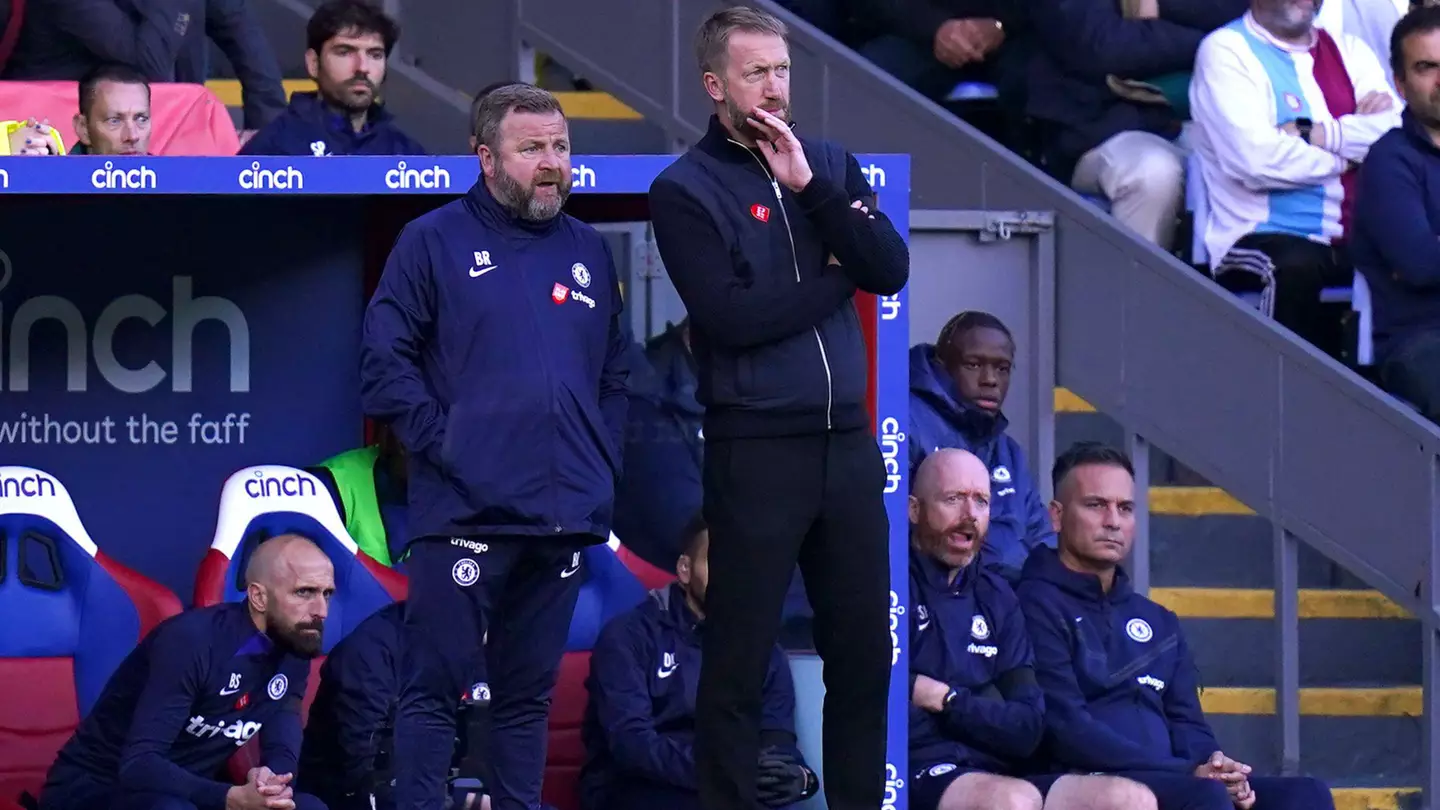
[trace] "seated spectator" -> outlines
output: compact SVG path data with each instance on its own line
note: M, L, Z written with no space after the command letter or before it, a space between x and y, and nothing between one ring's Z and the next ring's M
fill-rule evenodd
M1044 692L1046 732L1040 759L1056 772L1098 772L1126 776L1151 788L1161 810L1334 810L1332 795L1324 783L1307 777L1255 777L1250 767L1223 754L1199 702L1197 669L1176 614L1133 591L1120 562L1130 552L1135 530L1135 486L1132 462L1122 452L1093 442L1072 445L1054 464L1053 481L1056 495L1050 509L1059 535L1059 549L1039 548L1027 560L1017 593L1034 650L1036 678Z
M920 465L909 502L911 530L910 579L912 609L910 615L912 706L909 717L911 783L910 806L914 810L989 810L994 807L1093 810L1155 810L1155 799L1146 788L1130 780L1106 776L1056 775L1021 778L1026 763L1039 745L1043 729L1044 701L1035 677L1032 652L1015 594L1004 580L976 563L988 534L991 475L979 458L964 450L939 449Z
M330 810L389 810L395 806L391 792L394 707L399 694L404 656L404 602L397 602L374 612L333 648L321 668L319 687L309 713L301 752L299 788L322 799ZM488 704L488 685L480 681L461 702L465 721L457 723L458 735L451 797L457 810L489 810L489 798L464 786L484 783L480 767L484 724L482 716Z
M583 810L692 810L699 807L694 758L696 684L700 676L701 647L708 568L708 529L698 516L687 531L688 543L676 566L678 582L652 592L650 600L613 619L601 632L593 651L587 687L590 697L582 730L588 756L581 775L581 798ZM787 655L777 646L773 652L765 682L758 781L758 798L765 807L785 807L815 795L819 781L798 750L794 726L795 696Z
M240 0L30 0L14 52L6 64L3 79L20 81L77 80L104 64L126 65L146 81L203 84L208 78L209 43L213 41L233 67L242 85L245 129L254 131L275 118L286 105L280 67L250 2Z
M910 425L907 440L912 478L922 461L931 453L942 448L961 448L977 455L991 473L996 489L988 510L989 529L981 555L983 565L1012 583L1018 580L1020 568L1033 546L1055 543L1052 527L1020 445L1005 432L1009 424L1001 410L1009 389L1015 349L1010 331L997 317L985 312L962 312L953 317L942 329L935 345L916 345L910 352Z
M399 25L369 0L328 0L315 11L307 25L306 67L319 92L293 94L287 110L243 145L240 154L310 156L347 155L424 155L426 150L401 130L396 120L376 99L387 75L388 59L399 37Z
M998 86L1003 96L1023 91L1025 63L1011 38L1024 22L1024 7L1021 0L901 0L883 5L883 33L860 47L861 54L927 98L941 102L959 82L977 82Z
M0 121L0 156L44 156L65 155L65 149L60 134L45 121L37 121L33 118L25 120Z
M1433 66L1440 63L1440 7L1426 7L1409 13L1394 29L1391 60L1397 88L1407 105L1400 128L1385 135L1371 148L1359 180L1355 208L1353 260L1368 282L1371 295L1374 351L1382 387L1419 408L1426 417L1440 424L1440 78Z
M1109 200L1112 214L1146 240L1170 251L1184 189L1184 149L1174 141L1181 132L1181 119L1169 104L1136 100L1123 83L1191 70L1198 46L1208 32L1240 16L1247 0L1139 0L1128 18L1115 0L1034 0L1029 4L1030 22L1037 43L1029 74L1027 111L1046 126L1044 154L1047 171L1081 193L1102 195Z
M325 484L336 504L348 533L362 551L381 564L391 566L400 559L408 539L408 504L407 495L408 473L405 450L387 424L376 424L374 444L347 451L306 469Z
M1399 107L1378 60L1363 42L1351 36L1335 37L1314 25L1318 4L1307 0L1252 0L1250 10L1240 19L1207 37L1200 50L1190 91L1194 116L1192 143L1201 156L1210 214L1204 238L1215 277L1230 290L1262 290L1263 310L1325 352L1338 356L1342 346L1341 321L1319 301L1323 287L1350 284L1354 271L1344 244L1351 218L1355 170L1378 138L1399 123Z
M1388 54L1390 38L1394 28L1405 11L1401 4L1409 5L1402 0L1331 0L1321 3L1315 24L1337 38L1343 35L1351 35L1363 41L1373 54L1380 56L1389 84L1394 87L1394 78L1389 65L1382 56Z
M256 547L246 566L247 601L191 610L159 624L121 664L52 766L40 798L41 810L211 810L281 806L270 802L290 802L299 810L325 810L316 797L292 791L301 742L300 710L312 660L322 650L323 630L335 577L330 559L308 539L292 534L275 537ZM262 765L250 771L244 786L221 780L226 761L259 732Z
M701 468L704 452L703 409L694 398L698 380L689 347L688 318L651 340L643 352L637 345L632 348L629 405L623 462L624 474L617 485L614 531L626 546L651 565L672 571L683 549L684 531L692 516L700 510L702 495Z
M104 64L89 70L78 84L79 109L72 122L79 141L71 150L71 155L148 155L151 133L151 89L143 76L133 69L119 64Z

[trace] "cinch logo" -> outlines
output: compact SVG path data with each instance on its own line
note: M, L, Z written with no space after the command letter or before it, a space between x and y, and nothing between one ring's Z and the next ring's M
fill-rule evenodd
M886 475L885 494L896 493L899 489L903 478L900 461L900 445L906 441L906 435L900 430L899 421L892 417L887 417L882 420L880 427L880 442Z
M870 184L873 189L883 188L886 184L886 175L884 170L872 163L861 169L862 173Z
M305 496L314 497L319 494L314 480L306 476L294 475L282 477L265 477L263 471L257 471L254 478L246 480L244 487L246 494L252 498L293 497Z
M0 498L41 497L56 497L58 493L56 481L46 476L37 474L29 476L16 478L0 478Z
M32 334L38 323L49 320L61 326L65 336L66 392L87 392L89 364L86 349L93 346L94 363L101 376L116 390L125 393L143 393L160 387L168 372L154 359L137 368L124 366L116 354L115 335L126 320L140 320L155 328L169 315L171 338L171 391L188 393L193 390L193 341L197 325L210 320L221 323L228 332L230 353L229 372L229 392L237 393L250 391L250 336L247 319L235 303L223 297L193 297L193 278L179 275L172 280L172 297L169 311L157 300L137 294L127 295L110 302L95 319L93 336L89 332L79 309L70 299L52 295L43 295L23 300L9 317L10 328L8 336L0 329L0 360L8 359L8 391L29 392ZM0 250L0 292L7 286L13 274L9 257ZM6 310L0 305L0 326L6 322Z
M400 161L395 169L387 171L384 178L386 186L391 189L450 189L451 181L448 171L438 165L423 169L410 169L405 161Z
M90 177L94 189L157 189L157 174L143 164L137 168L127 170L115 168L113 162L107 160L102 168L95 170Z
M898 769L892 764L887 762L885 768L885 787L881 810L895 810L899 803L899 793L906 783L899 775Z
M906 610L904 606L900 604L899 595L892 589L890 595L889 621L890 635L892 643L892 667L898 665L901 654L901 646L898 631L901 617L905 614Z
M236 721L227 725L224 721L218 724L209 724L205 722L205 717L197 715L189 719L189 724L186 728L186 732L201 739L223 736L234 741L237 747L242 746L259 732L263 724L256 722Z
M240 171L238 178L240 187L247 190L304 190L304 177L302 172L289 165L281 169L260 169L261 164L257 161L252 163L250 168Z
M572 167L572 187L577 188L592 188L596 186L596 177L595 172L586 165L583 164L577 167Z
M9 172L0 168L0 189L8 189L10 184Z
M880 301L880 316L883 321L890 321L895 320L899 317L901 308L901 303L899 299L899 294L882 297Z

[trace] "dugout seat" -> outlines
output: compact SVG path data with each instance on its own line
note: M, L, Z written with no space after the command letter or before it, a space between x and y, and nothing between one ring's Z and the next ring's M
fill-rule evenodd
M608 547L613 549L617 557L629 571L635 575L646 589L651 590L666 586L675 579L674 573L666 571L646 561L630 550L612 533Z
M567 652L589 651L606 623L615 616L638 605L646 596L646 587L605 543L587 547L582 553L586 579L579 591L565 648Z
M218 98L202 85L178 83L156 83L151 85L152 127L150 149L153 154L170 156L187 155L230 156L239 152L239 139L228 111ZM68 151L78 140L72 120L78 110L78 83L73 81L0 81L0 108L8 119L26 119L47 120L60 134Z
M118 664L157 623L182 611L179 599L167 589L104 555L89 536L65 487L53 476L30 467L0 466L0 616L8 617L0 626L0 749L0 808L24 790L37 795L54 756L93 705Z

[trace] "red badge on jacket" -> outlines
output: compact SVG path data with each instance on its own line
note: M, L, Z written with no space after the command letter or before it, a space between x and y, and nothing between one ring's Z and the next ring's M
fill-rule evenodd
M552 300L558 305L563 304L568 296L569 290L565 285L557 282L552 289Z
M750 211L753 217L762 222L768 222L770 214L770 209L763 205L755 204L751 206Z

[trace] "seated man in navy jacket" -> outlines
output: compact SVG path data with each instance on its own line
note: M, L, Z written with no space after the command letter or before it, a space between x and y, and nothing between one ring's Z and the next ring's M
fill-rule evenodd
M1036 549L1026 563L1017 592L1035 653L1037 680L1045 692L1046 732L1041 754L1047 766L1057 770L1122 774L1152 788L1161 810L1322 810L1335 806L1325 784L1306 777L1274 778L1252 776L1250 767L1224 754L1206 719L1198 698L1198 674L1175 613L1134 592L1120 563L1131 548L1135 527L1134 466L1124 453L1096 442L1072 445L1053 465L1055 499L1050 508L1059 536L1058 550Z
M587 686L590 698L582 731L588 753L581 777L583 810L699 810L694 758L695 698L701 663L700 625L703 621L708 569L708 528L698 515L687 529L688 543L676 566L677 582L652 592L650 599L607 624L595 644ZM757 795L766 807L784 807L815 795L820 784L798 750L794 728L795 696L787 656L777 645L774 649L765 683Z
M1355 202L1352 256L1355 266L1365 275L1372 297L1374 347L1382 387L1418 408L1429 419L1440 424L1440 237L1440 148L1436 147L1440 124L1440 79L1429 66L1440 58L1440 7L1424 7L1408 13L1394 28L1391 61L1396 90L1406 103L1401 125L1379 139L1370 149L1359 177Z
M334 571L328 557L308 539L290 533L267 540L254 550L246 568L247 601L192 610L163 622L123 661L51 769L39 801L42 810L297 810L325 810L316 797L292 791L301 743L300 705L305 694L311 659L320 653L329 600L334 590ZM222 774L228 759L259 732L262 766L251 770L245 785L232 785Z
M1054 545L1054 533L1020 444L1006 434L1008 422L1001 410L1008 392L1015 353L1014 339L1005 324L989 313L966 311L958 314L943 326L935 345L916 345L910 352L910 423L908 439L912 478L922 459L939 448L960 448L974 453L990 471L993 481L989 513L991 527L981 551L982 564L1014 583L1029 551L1038 544Z
M911 782L910 805L914 810L988 810L993 807L1105 810L1155 810L1152 793L1137 782L1114 777L1070 775L1017 778L1042 739L1044 700L1035 678L1031 648L1014 592L1001 577L976 562L988 532L990 503L990 473L976 456L964 450L940 449L921 463L908 505L911 528L911 656L912 706L909 719Z
M294 92L287 109L255 135L239 151L245 155L325 156L332 155L425 155L424 148L400 129L393 116L376 100L386 77L387 61L399 37L399 26L370 0L328 0L315 11L307 25L306 67L319 92Z
M404 647L404 602L395 602L371 614L331 650L320 671L321 680L305 728L301 760L300 788L323 799L330 810L372 810L394 806L389 790L392 765L394 707L399 693ZM488 809L490 800L475 789L482 778L481 759L484 728L481 718L489 700L488 684L478 681L461 701L465 722L458 723L456 779L451 793L456 810Z

